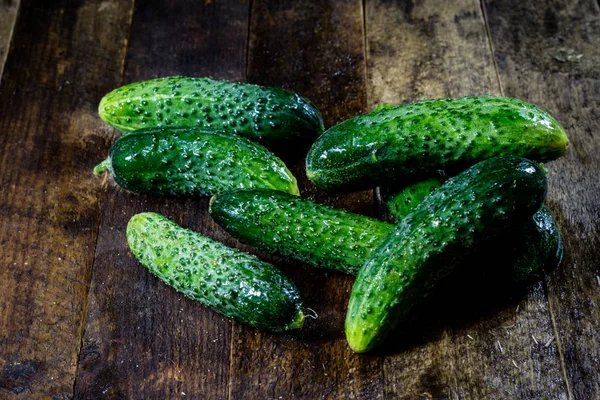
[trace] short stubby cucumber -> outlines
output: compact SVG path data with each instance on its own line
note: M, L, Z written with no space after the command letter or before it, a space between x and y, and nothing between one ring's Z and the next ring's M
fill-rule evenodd
M439 170L445 170L452 175L480 161L497 156L517 156L539 161L547 161L558 158L566 151L568 140L564 130L551 115L535 106L521 100L502 97L484 96L431 100L392 107L381 107L370 113L354 117L329 129L314 142L306 158L307 175L316 186L326 190L342 192L371 188L381 185L407 184L432 176Z
M456 266L484 240L497 235L512 221L529 217L540 208L545 197L547 188L546 174L536 162L516 157L498 157L478 163L448 181L429 196L404 218L371 254L361 269L353 286L348 307L345 326L348 343L355 352L368 352L381 343L413 306L427 297L441 280L453 272Z
M210 200L210 215L220 226L233 236L243 242L271 252L276 252L313 265L355 275L362 266L370 253L393 229L393 225L385 222L321 204L284 193L266 190L236 190L218 194Z
M99 173L107 169L113 173L115 181L124 188L131 191L156 195L195 196L211 195L223 191L238 188L265 188L287 192L293 194L299 194L297 181L281 160L261 145L242 137L227 133L194 129L156 129L139 132L119 138L112 146L109 158L95 168L94 172Z
M177 76L136 82L127 85L114 90L103 97L99 106L100 117L115 128L126 133L146 128L167 127L196 127L230 131L267 145L273 143L303 138L313 139L323 132L323 120L320 112L309 100L295 93L278 88L269 88L252 84L213 80L208 78L196 78Z
M302 327L304 319L300 294L296 286L276 268L251 255L228 247L207 237L181 227L158 213L142 213L133 216L127 225L127 240L132 253L140 262L162 281L188 297L203 304L228 317L260 329L276 332L281 332Z

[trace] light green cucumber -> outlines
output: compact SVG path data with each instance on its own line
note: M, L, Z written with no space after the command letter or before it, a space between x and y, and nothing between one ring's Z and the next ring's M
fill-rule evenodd
M309 100L295 93L278 88L271 88L245 83L238 83L201 78L176 76L135 82L113 90L102 98L99 107L100 117L115 128L125 133L147 128L188 128L195 127L228 131L268 145L293 141L300 139L315 139L324 129L321 113Z
M199 302L228 317L260 329L278 332L301 328L304 320L304 316L300 294L294 284L277 269L253 256L228 247L207 237L183 228L159 214L153 213L142 213L133 216L127 225L127 241L132 252L138 260L163 282L192 299Z

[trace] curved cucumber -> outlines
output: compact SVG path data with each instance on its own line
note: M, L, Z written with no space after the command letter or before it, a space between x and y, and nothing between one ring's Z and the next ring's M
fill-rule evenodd
M112 146L109 159L95 168L95 174L110 168L117 183L127 190L158 195L212 195L221 191L237 188L265 188L299 194L296 179L281 160L262 146L247 139L232 134L196 129L157 129L142 131L119 138Z
M434 175L437 170L446 170L452 175L480 161L497 156L518 156L540 161L552 160L564 154L568 141L564 130L552 116L533 105L517 99L486 96L431 100L393 107L382 107L373 112L352 118L329 129L314 142L306 158L307 175L317 187L333 191L351 191L396 183L411 183Z
M162 281L188 297L201 303L224 315L257 328L277 332L281 332L302 327L304 319L300 295L296 287L277 269L253 256L228 247L211 239L181 227L161 215L153 213L142 213L133 216L127 225L127 238L130 249L138 260Z
M428 296L439 281L451 273L462 260L476 249L479 243L496 235L513 220L530 216L540 207L545 197L547 188L546 175L537 163L522 158L500 157L481 162L452 178L429 196L398 224L392 233L373 251L358 275L352 289L345 325L346 334L350 347L356 352L366 352L376 347L417 302Z
M278 88L269 88L251 84L212 80L207 78L196 78L176 76L131 83L114 90L103 97L99 106L100 117L115 128L125 133L145 128L176 127L186 128L195 127L229 131L266 144L292 139L317 137L324 129L322 117L318 109L307 99L297 94Z
M210 208L210 215L218 224L230 234L243 242L265 250L278 253L320 267L332 269L355 275L362 266L370 253L393 229L393 225L371 218L331 207L284 193L267 190L237 190L218 194L211 199Z

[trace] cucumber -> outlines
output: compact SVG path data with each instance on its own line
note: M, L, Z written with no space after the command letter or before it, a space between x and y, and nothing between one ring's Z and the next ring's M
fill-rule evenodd
M155 129L142 131L119 138L112 146L109 158L95 168L94 173L100 173L108 168L113 174L116 182L124 188L131 191L156 195L188 195L193 196L212 195L221 191L237 188L265 188L284 191L293 194L299 194L296 179L281 160L262 146L245 138L226 133L192 128L190 129Z
M257 328L277 332L281 332L302 327L304 319L300 295L294 284L272 265L261 261L256 257L228 247L207 237L183 228L158 213L142 213L133 216L127 226L127 241L132 252L139 261L163 282L192 299L199 302L228 317Z
M393 230L393 225L371 218L331 207L284 193L267 190L236 190L218 194L211 199L209 211L212 218L226 231L244 243L272 252L276 252L313 265L355 275L362 266L372 250Z
M420 203L429 195L443 184L443 181L437 178L432 178L414 183L407 186L398 192L386 199L387 208L392 217L397 221L400 221L407 215Z
M439 170L446 170L451 176L480 161L497 156L509 155L523 157L539 161L548 161L560 157L566 150L568 142L565 132L552 116L533 105L520 100L501 97L484 96L431 100L393 107L381 107L376 111L352 118L329 129L314 142L306 158L307 177L319 188L334 191L353 191L375 187L381 185L407 184L433 176Z
M175 127L189 128L196 127L230 131L267 145L277 142L303 138L313 139L323 132L324 127L321 113L309 100L297 94L278 88L269 88L251 84L212 80L207 78L195 78L175 76L131 83L112 91L103 97L99 106L99 113L101 118L115 128L126 134L144 128Z
M546 207L542 206L533 216L518 224L504 236L507 246L506 250L510 258L509 262L512 266L510 276L511 282L528 283L540 280L546 272L558 266L563 258L564 250L564 244L557 225L551 213ZM480 254L493 254L494 248L494 243L488 243Z
M554 268L560 264L564 251L564 244L555 220L546 206L542 205L534 215L521 221L515 221L507 231L489 242L483 243L471 258L470 264L482 265L489 254L493 254L500 242L505 249L504 254L500 255L502 271L491 271L505 273L506 267L510 266L507 281L515 285L532 283L540 280L546 272ZM428 180L409 185L388 200L387 205L390 213L396 221L400 221L431 193L442 185L443 181L439 179L433 178Z
M531 216L541 206L546 194L547 184L546 174L536 162L516 157L497 157L479 163L447 181L407 215L371 254L359 272L351 292L345 326L347 340L352 350L359 353L370 351L382 342L389 331L394 329L398 323L414 305L428 296L439 281L454 271L455 267L483 241L495 236L511 222Z
M515 221L507 231L489 242L483 243L467 264L473 264L482 265L489 254L493 254L500 243L505 249L504 253L498 256L502 259L500 263L502 271L491 271L492 277L495 272L506 274L506 267L510 267L507 281L515 285L532 283L540 280L546 272L554 268L560 264L564 251L564 245L556 222L547 207L543 205L534 215L521 221ZM387 204L390 214L396 221L400 221L431 193L442 185L443 181L439 179L433 178L407 186L388 200Z

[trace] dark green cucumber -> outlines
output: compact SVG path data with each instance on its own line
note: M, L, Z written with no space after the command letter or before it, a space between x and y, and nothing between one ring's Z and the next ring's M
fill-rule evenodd
M155 275L164 282L190 298L203 304L228 317L260 329L278 332L301 328L304 320L300 295L295 285L277 269L253 256L231 248L204 236L181 227L161 215L153 213L142 213L133 216L127 227L127 238L130 249L137 259Z
M563 242L557 225L549 210L543 205L532 217L522 220L514 221L509 229L498 237L493 238L489 243L483 243L471 258L471 264L482 265L489 254L493 254L500 243L506 250L500 255L503 272L508 268L509 281L515 284L536 282L542 278L544 273L559 265L563 257L564 247ZM433 178L428 180L409 185L388 200L387 204L390 214L396 221L400 221L431 193L442 185L443 181L437 178Z
M396 227L372 253L359 273L352 289L345 326L349 345L356 352L366 352L377 346L415 304L427 297L440 280L452 273L457 265L476 249L481 242L498 234L512 221L527 218L540 208L545 197L547 185L546 175L537 163L525 159L512 157L498 157L481 162L452 178L430 195L399 223Z
M534 282L542 278L544 273L559 265L563 257L564 247L561 234L551 212L543 205L533 216L518 224L506 234L504 242L508 245L506 250L511 256L511 280L515 282ZM494 250L493 242L486 246L489 250L488 255Z
M443 184L443 181L437 178L432 178L417 182L405 187L399 191L385 199L389 213L396 221L400 221L407 215L420 203L429 195Z
M393 107L382 107L371 113L357 116L329 129L314 142L306 158L307 175L317 187L333 191L350 191L371 188L381 185L405 184L431 177L439 170L446 170L452 175L478 162L492 157L508 155L524 157L539 161L548 161L559 157L565 153L568 142L565 132L552 116L531 104L512 98L484 96L432 100Z
M269 88L251 84L212 80L207 78L195 78L176 76L132 83L114 90L103 97L99 106L100 117L121 132L126 133L146 128L175 127L189 128L196 127L229 131L266 144L302 138L314 138L323 132L324 127L322 117L318 109L307 99L297 94L278 88Z
M109 159L97 166L94 172L99 173L107 169L111 170L117 183L127 190L158 195L189 195L193 196L212 195L221 191L239 188L265 188L299 194L296 179L281 160L262 146L245 138L231 134L195 128L191 129L158 129L142 131L119 138L112 146Z
M268 251L276 252L319 267L328 268L355 275L362 266L370 253L393 229L393 225L375 219L334 208L280 192L265 190L237 190L218 194L211 199L210 208L210 216L226 231L243 242Z

